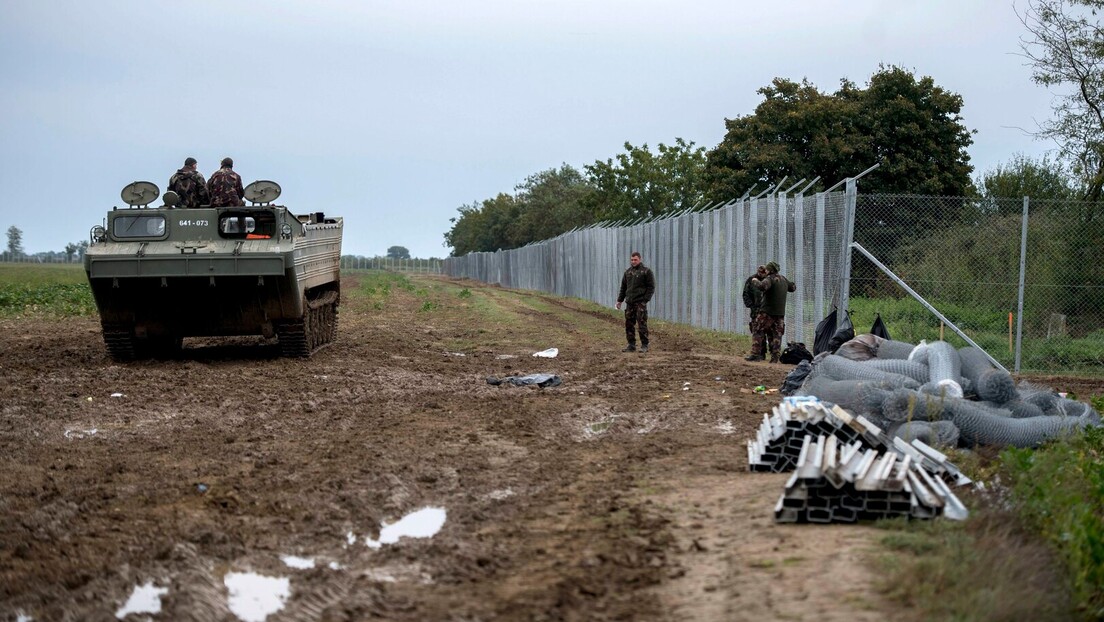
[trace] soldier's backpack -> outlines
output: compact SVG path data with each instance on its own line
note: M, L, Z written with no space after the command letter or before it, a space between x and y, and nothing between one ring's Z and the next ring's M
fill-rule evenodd
M742 293L743 302L745 307L750 308L757 306L752 286L750 282L753 277L750 277L745 280L744 287Z

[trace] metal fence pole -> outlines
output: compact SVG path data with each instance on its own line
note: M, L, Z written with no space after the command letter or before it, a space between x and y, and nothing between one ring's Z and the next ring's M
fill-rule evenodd
M857 186L854 178L847 178L845 189L846 204L845 211L845 235L843 247L841 278L839 297L839 310L840 314L846 314L848 308L851 267L851 251L854 240L854 231L857 203Z
M1025 289L1026 258L1029 214L1029 197L1024 195L1023 199L1019 272L1016 334L1014 364L1014 371L1019 374L1021 367L1022 335L1023 316Z

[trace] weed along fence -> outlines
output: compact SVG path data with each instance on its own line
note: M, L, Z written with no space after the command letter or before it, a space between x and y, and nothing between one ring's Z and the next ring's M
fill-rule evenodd
M1104 204L1017 199L977 199L907 195L860 195L853 179L842 190L806 195L796 187L639 222L595 225L521 248L447 258L443 268L447 275L581 298L612 306L631 251L638 250L656 275L658 288L648 312L653 317L723 331L748 334L748 313L741 301L741 287L757 266L774 260L798 287L787 306L787 340L812 344L816 324L835 306L850 310L857 333L865 332L879 313L893 338L911 342L945 339L957 346L967 345L959 330L1011 371L1104 375L1104 262L1097 257L1104 246Z

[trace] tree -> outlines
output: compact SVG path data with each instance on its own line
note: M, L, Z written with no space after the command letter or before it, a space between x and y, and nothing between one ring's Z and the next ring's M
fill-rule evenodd
M703 176L706 164L705 149L677 137L673 146L660 143L657 148L658 153L652 153L646 144L636 147L627 141L624 145L625 152L604 161L600 160L585 167L590 183L595 187L588 200L591 210L603 219L622 219L656 215L681 210L699 203L703 200L705 190Z
M401 246L392 246L387 249L386 257L393 259L410 259L410 254L408 248Z
M65 252L66 262L72 262L74 255L78 252L79 248L78 243L68 243L65 247Z
M17 227L12 224L7 231L7 236L8 240L7 245L7 251L10 257L17 257L24 254L24 250L22 244L22 231Z
M1037 84L1066 90L1057 95L1052 106L1054 118L1040 124L1036 137L1057 141L1061 155L1071 163L1074 172L1085 184L1083 198L1095 202L1101 199L1104 186L1104 31L1098 17L1098 11L1104 9L1104 0L1032 0L1020 18L1028 32L1027 37L1021 39L1021 47L1033 70L1032 78ZM1091 221L1095 211L1094 207L1087 215Z
M754 185L778 184L784 176L794 181L819 177L827 185L856 174L878 162L881 166L861 181L863 193L911 193L961 196L969 188L971 168L966 148L972 143L971 132L963 124L960 114L963 103L961 96L937 86L931 77L917 77L904 68L883 66L872 76L865 90L844 79L838 92L828 96L809 83L776 78L771 85L758 90L765 97L752 115L725 120L727 132L721 144L708 153L705 174L710 199L725 200L740 197Z
M449 220L455 224L444 236L446 245L453 248L452 256L459 256L472 252L514 248L509 233L510 225L517 220L521 212L520 205L513 195L501 193L494 198L462 206L458 210L460 217Z
M569 165L563 163L559 169L552 168L532 175L516 187L516 198L521 208L518 220L510 227L509 234L512 248L533 242L552 238L577 227L592 224L597 218L590 206L589 198L595 190L580 171Z

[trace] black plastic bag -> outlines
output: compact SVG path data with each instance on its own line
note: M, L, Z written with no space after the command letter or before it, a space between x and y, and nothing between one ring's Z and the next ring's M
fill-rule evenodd
M786 396L793 395L801 386L806 378L813 369L812 363L808 361L801 361L785 378L779 392Z
M825 352L833 353L844 343L855 337L855 333L849 312L845 314L841 321L838 317L838 309L834 308L832 312L817 325L814 343L814 354Z
M814 354L818 354L822 352L829 351L829 344L832 337L835 333L837 321L837 309L833 308L831 312L817 324L815 331L814 346Z
M885 325L879 314L876 314L876 318L869 333L887 340L891 338Z
M802 361L811 361L813 358L813 354L809 352L805 344L798 342L788 342L787 347L784 348L780 356L780 363L797 365Z
M829 351L834 352L842 345L856 336L850 316L849 310L840 321L839 320L834 334L829 342Z

